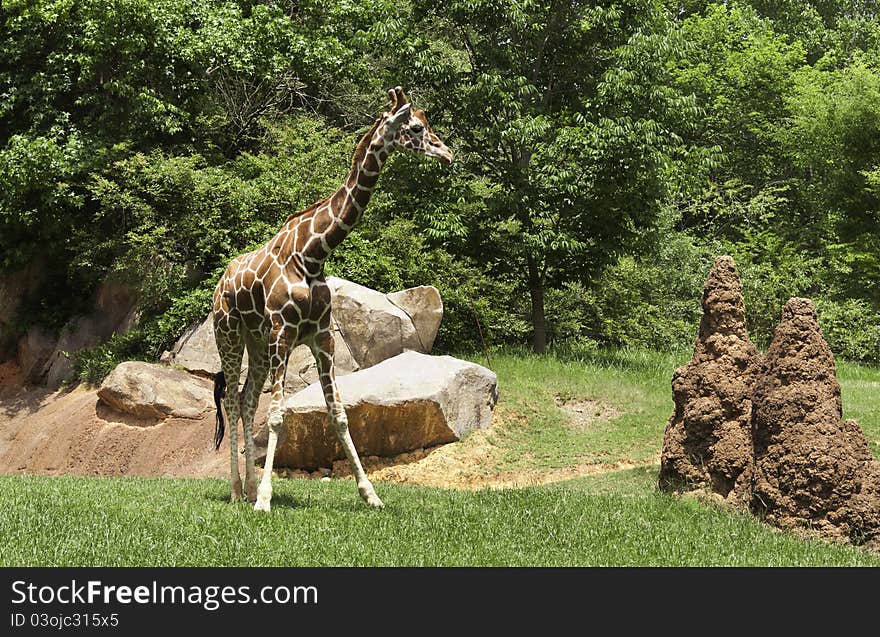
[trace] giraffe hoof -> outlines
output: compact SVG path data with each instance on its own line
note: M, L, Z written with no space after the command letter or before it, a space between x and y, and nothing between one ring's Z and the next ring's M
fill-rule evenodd
M380 509L384 508L384 504L382 501L375 493L371 493L366 496L364 500L367 505L372 508Z

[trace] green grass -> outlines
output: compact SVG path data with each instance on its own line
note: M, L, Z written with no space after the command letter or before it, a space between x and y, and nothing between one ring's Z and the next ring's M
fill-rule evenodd
M351 481L277 480L272 514L258 516L248 506L227 504L227 485L221 480L13 477L0 477L0 524L5 542L0 565L58 566L225 565L475 565L737 565L880 565L880 558L854 549L805 540L773 530L748 517L689 500L660 494L653 490L655 470L639 469L542 488L496 491L461 492L383 484L378 488L387 505L384 511L367 510L360 502Z
M0 565L179 565L543 565L727 565L746 566L807 565L880 565L880 556L779 532L746 515L693 500L656 492L656 465L526 489L468 492L386 484L376 486L387 506L384 511L369 511L360 502L350 481L276 480L272 514L258 516L246 505L229 505L227 484L220 480L128 479L14 476L0 477L0 529L4 542ZM517 351L493 352L491 366L499 376L498 421L490 433L502 456L492 471L547 469L589 463L612 463L622 460L650 463L659 455L664 427L672 407L670 382L673 368L689 360L689 352L666 354L633 351L540 357ZM845 416L859 418L876 455L880 455L880 370L839 362ZM620 417L573 429L555 403L556 397L604 402L621 411ZM485 365L481 355L467 357Z
M612 464L619 461L650 462L659 455L666 423L672 411L671 380L673 370L689 360L691 351L666 353L624 349L615 351L589 352L579 356L536 356L524 350L507 350L491 354L492 368L499 377L499 417L505 424L492 434L492 441L504 451L499 470L539 469L598 463ZM837 367L841 387L845 418L856 418L870 441L875 458L880 456L880 369L839 361ZM557 396L569 399L600 401L614 407L622 413L620 417L595 423L587 428L573 429L567 425L566 416L554 403ZM485 365L485 357L475 354L466 358Z
M659 453L666 422L672 410L671 377L673 369L689 360L689 352L659 353L640 350L622 350L614 352L598 352L580 357L536 356L523 351L506 351L493 354L490 362L499 379L499 416L505 423L493 436L493 441L505 451L500 469L508 470L562 467L588 463L612 463L622 460L637 462L651 461ZM621 412L622 416L577 429L567 426L566 416L554 403L557 396L564 399L593 400L608 404ZM485 359L475 354L470 360L486 365Z
M841 384L844 417L858 419L862 429L870 441L874 456L880 459L880 369L844 362L837 362L838 378Z

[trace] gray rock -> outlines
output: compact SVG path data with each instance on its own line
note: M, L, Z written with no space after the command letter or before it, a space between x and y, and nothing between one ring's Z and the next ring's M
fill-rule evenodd
M180 337L171 351L163 353L162 360L179 366L191 372L206 375L214 375L220 370L221 364L215 341L212 316L210 312L206 319L189 327L184 334Z
M443 316L443 304L438 290L433 286L419 286L388 294L387 299L407 313L414 325L420 342L419 352L430 353Z
M115 333L130 329L136 322L136 313L133 313L134 299L129 288L124 284L110 279L102 283L96 293L93 311L88 315L72 318L63 328L54 349L42 371L48 387L55 388L71 378L73 373L73 362L70 356L81 349L93 347L105 342Z
M55 388L71 378L74 370L71 355L78 350L96 346L108 339L113 332L113 325L99 316L82 316L70 320L63 328L53 351L49 357L43 369L46 385L51 388Z
M332 308L334 317L354 359L362 370L408 350L421 351L421 344L414 325L408 314L390 301L386 295L349 281L332 277L327 280L333 293Z
M438 291L433 286L421 286L386 295L343 279L327 277L332 297L332 312L331 323L335 338L334 366L336 375L341 376L366 368L408 350L430 353L442 316L442 302ZM203 321L190 327L177 342L174 348L162 355L162 362L179 366L195 374L211 376L220 370L221 364L214 337L211 314ZM315 361L307 346L301 345L293 350L289 358L285 387L287 393L299 391L318 379ZM240 382L244 382L247 359L246 352L243 358L243 374Z
M446 356L431 356L412 351L401 354L369 368L338 378L338 387L348 415L351 434L360 455L392 456L416 449L456 441L472 430L488 428L497 398L497 378L493 372L479 365ZM327 410L321 386L317 382L287 400L284 407L284 428L276 455L278 466L311 469L332 466L332 462L345 457L327 417Z
M208 382L181 371L172 369L165 366L136 361L120 363L102 383L98 393L99 399L116 410L130 414L139 418L165 418L170 416L194 419L200 417L208 411L214 409L213 393Z
M35 293L44 278L46 269L41 259L37 258L22 269L4 274L0 274L0 330L0 363L17 356L17 344L22 335L15 326L19 307L26 297Z

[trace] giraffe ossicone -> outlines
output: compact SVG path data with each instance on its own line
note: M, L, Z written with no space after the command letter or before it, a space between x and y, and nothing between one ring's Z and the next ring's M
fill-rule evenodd
M378 118L356 147L350 172L341 187L332 195L289 217L278 233L262 247L233 259L220 279L213 295L213 324L222 370L215 378L215 400L218 412L214 447L219 449L228 422L230 453L230 484L232 501L247 499L259 511L270 511L272 469L279 431L282 425L283 387L289 353L299 344L307 344L315 358L331 424L338 437L355 475L359 494L370 507L383 506L363 468L349 432L347 418L335 381L333 363L334 341L330 323L331 294L323 273L324 261L358 223L376 185L381 170L391 153L398 149L433 157L449 165L454 155L433 132L423 111L413 109L401 86L389 90L391 109ZM262 478L257 486L254 464L253 420L259 396L267 377L271 380L271 398L268 415L269 436ZM245 481L243 490L238 465L238 423L240 419L245 439ZM245 348L249 358L247 379L240 393L238 385Z

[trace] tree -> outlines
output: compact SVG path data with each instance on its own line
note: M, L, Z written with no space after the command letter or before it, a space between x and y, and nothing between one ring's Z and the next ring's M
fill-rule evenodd
M439 4L416 0L413 16L421 42L409 36L396 47L402 53L395 65L422 87L433 102L431 111L440 113L464 167L484 180L485 214L468 220L475 254L488 263L495 276L517 276L530 299L533 350L543 353L547 344L544 301L545 289L568 281L587 280L618 254L638 247L663 205L679 187L682 167L692 151L681 142L681 135L699 113L691 99L668 87L668 67L685 45L674 30L662 2L648 0L590 4L564 1L469 0ZM444 41L454 53L438 59Z

